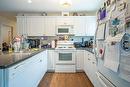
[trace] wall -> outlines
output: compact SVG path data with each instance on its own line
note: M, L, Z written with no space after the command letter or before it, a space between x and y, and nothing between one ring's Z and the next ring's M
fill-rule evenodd
M1 16L0 17L0 49L1 47L2 39L1 34L2 26L5 25L13 27L13 38L16 34L16 21L8 19L8 18Z
M51 41L56 39L59 40L59 36L46 36L38 37L34 36L30 36L27 38L34 39L40 39L41 41L41 45L51 43ZM92 38L93 39L95 37L90 36L92 37L86 36L71 36L70 35L69 40L72 40L72 38L74 42L82 42L82 38L84 38L84 41L88 41Z
M8 19L8 18L1 16L0 17L0 24L1 26L4 25L12 26L13 28L13 34L15 37L16 33L16 21Z

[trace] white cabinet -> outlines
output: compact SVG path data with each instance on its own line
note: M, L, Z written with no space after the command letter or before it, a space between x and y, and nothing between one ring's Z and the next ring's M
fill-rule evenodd
M18 64L7 69L7 73L8 77L6 81L7 85L4 87L37 87L37 86L44 75L46 73L47 69L47 58L46 54L47 55L46 51L39 53L36 55Z
M45 35L45 30L44 21L45 21L43 17L39 16L27 16L27 24L28 36L41 36Z
M55 58L56 54L55 56L55 50L48 50L48 61L47 59L48 63L48 67L47 65L48 71L54 71L55 69Z
M47 71L47 58L48 60L47 50L41 53L44 53L42 55L44 59L43 62L43 64L41 64L42 67L41 67L43 70L43 76ZM44 67L45 68L42 68L43 66Z
M96 17L94 16L87 16L86 19L86 35L89 36L94 36L95 35L96 27Z
M9 78L8 81L8 86L5 87L21 87L19 86L23 87L21 86L26 87L30 85L25 83L28 83L24 81L27 79L24 77L28 76L26 75L24 70L26 70L26 62L22 62L22 63L16 65L8 69Z
M42 35L51 36L55 36L56 32L56 28L60 25L72 25L73 27L75 36L94 36L96 29L96 17L94 16L71 16L67 17L61 16L44 16L46 17L40 16L17 16L17 30L18 34L22 35L35 36L44 36Z
M56 19L56 23L57 27L59 25L74 25L74 20L72 16L68 17L61 16L57 17L59 16L55 17L58 19Z
M91 81L93 83L94 87L102 87L100 84L96 75L96 73L98 69L97 70L96 60L94 54L91 53L87 51L85 51L84 64L84 70L87 75Z
M75 36L86 36L86 17L74 17L74 26Z
M79 70L83 70L84 68L84 50L77 50L76 53L76 69Z
M0 69L0 87L4 87L4 70L2 69Z
M55 33L56 29L56 17L44 17L45 21L44 23L45 27L45 35L48 36L56 36L56 31Z
M20 35L28 35L28 33L27 30L28 32L27 27L27 21L25 16L17 16L17 34Z

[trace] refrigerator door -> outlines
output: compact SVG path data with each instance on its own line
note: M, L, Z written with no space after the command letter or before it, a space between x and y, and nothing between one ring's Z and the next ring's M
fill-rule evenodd
M96 74L100 83L101 83L103 87L117 87L105 77L99 72L96 72Z

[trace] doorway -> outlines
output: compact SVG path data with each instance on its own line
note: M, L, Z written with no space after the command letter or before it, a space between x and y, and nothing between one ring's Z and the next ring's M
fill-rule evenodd
M12 42L13 38L13 27L12 26L3 24L1 27L1 46L2 44L2 43L6 42L9 46L10 42Z

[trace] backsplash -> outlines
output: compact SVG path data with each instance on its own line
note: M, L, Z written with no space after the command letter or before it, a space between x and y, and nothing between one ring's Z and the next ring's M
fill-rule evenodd
M75 42L82 42L82 39L84 39L84 41L87 41L94 38L93 36L72 36L71 35L70 40L73 40Z
M57 40L61 39L61 36L29 36L28 39L40 39L40 42L41 46L46 45L50 43L50 45L53 40ZM82 41L82 43L86 41L91 41L89 40L95 38L92 36L69 36L69 40L72 41L77 42L75 43L80 42L81 43Z

